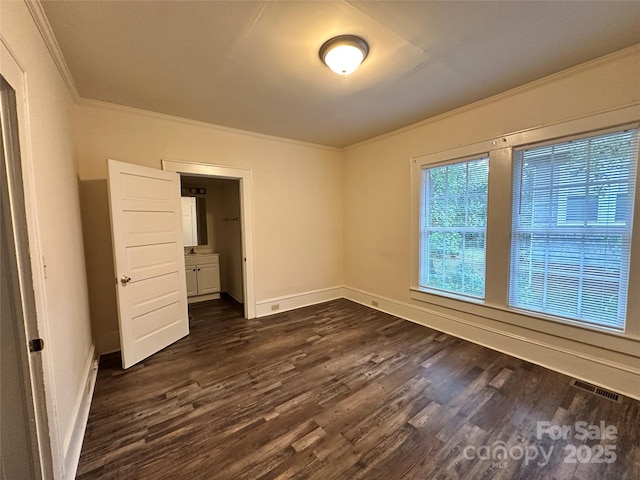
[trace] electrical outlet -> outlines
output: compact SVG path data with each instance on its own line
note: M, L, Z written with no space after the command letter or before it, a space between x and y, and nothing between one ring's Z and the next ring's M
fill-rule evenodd
M272 304L271 306L271 310L274 311L278 310L280 308L279 305L280 304Z
M378 307L379 305L378 301L374 300L373 299L371 303L373 307Z

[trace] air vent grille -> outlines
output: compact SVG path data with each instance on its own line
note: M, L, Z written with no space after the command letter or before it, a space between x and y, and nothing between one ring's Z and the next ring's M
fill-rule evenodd
M622 403L622 395L616 393L577 379L572 379L570 384L575 387L582 390L618 403Z

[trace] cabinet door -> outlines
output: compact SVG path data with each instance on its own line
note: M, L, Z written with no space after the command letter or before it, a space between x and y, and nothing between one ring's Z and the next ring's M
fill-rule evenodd
M185 268L186 278L186 283L187 297L193 296L198 294L197 273L197 266L189 266Z
M213 264L198 265L198 279L197 277L198 285L198 294L202 295L205 294L220 292L220 283L219 264L215 263Z

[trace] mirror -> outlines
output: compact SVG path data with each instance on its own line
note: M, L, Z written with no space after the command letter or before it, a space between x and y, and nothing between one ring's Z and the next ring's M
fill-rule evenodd
M181 197L182 207L182 222L184 246L189 247L201 245L207 245L208 241L207 236L206 209L206 201L204 197L196 196L183 196Z

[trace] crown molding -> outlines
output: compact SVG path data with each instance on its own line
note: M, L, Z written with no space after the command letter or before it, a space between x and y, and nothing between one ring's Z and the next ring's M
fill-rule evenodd
M342 152L342 148L313 143L246 130L230 127L163 113L98 100L89 99L85 97L80 97L76 102L79 107L87 107L133 115L142 116L163 121L180 123L196 127L209 129L224 133L253 137L274 142L283 143L318 150L323 150L335 152Z
M585 71L592 68L615 60L621 58L634 55L640 52L640 44L636 44L625 48L571 67L494 95L425 119L406 126L344 147L342 151L347 151L367 145L388 138L397 136L432 123L440 121L449 117L473 110L488 104L543 86L556 80L568 77L578 72Z
M80 100L80 96L78 92L74 81L48 20L42 6L40 0L24 0L27 7L50 54L69 92L76 103Z

